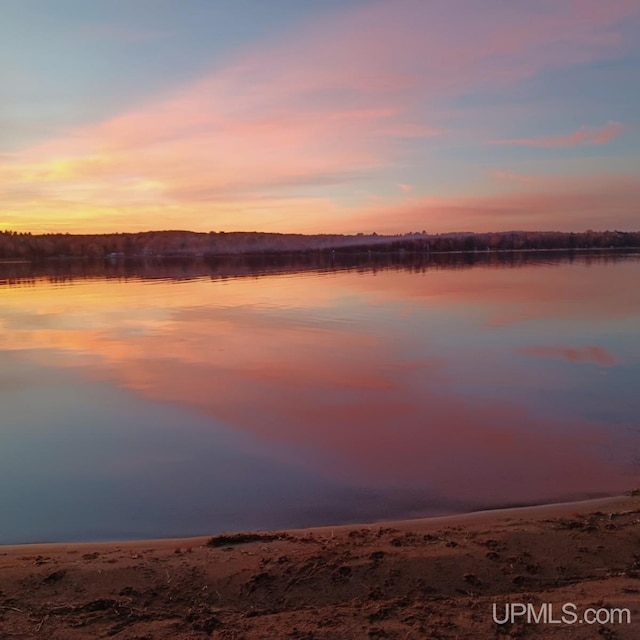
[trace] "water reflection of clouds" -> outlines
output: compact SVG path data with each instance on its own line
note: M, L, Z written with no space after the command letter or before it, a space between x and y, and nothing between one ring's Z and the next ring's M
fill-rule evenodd
M516 350L518 354L547 358L556 358L566 360L570 362L579 362L596 364L609 367L615 365L619 360L606 349L596 346L575 347L563 346L552 346L536 345Z
M236 429L229 429L218 420L185 412L183 408L162 402L147 402L144 398L82 379L78 373L38 366L22 356L9 353L9 358L30 382L2 400L3 418L0 430L0 511L12 517L3 519L0 542L137 537L207 533L236 528L312 524L323 511L342 521L364 496L363 492L322 476L296 459L295 451ZM304 510L300 507L310 500L314 503ZM34 392L38 393L38 402L33 401Z
M375 278L347 272L328 278L313 276L220 282L198 281L153 284L95 282L53 294L42 286L42 296L13 298L5 318L28 317L35 306L53 322L49 327L16 324L0 338L0 349L29 350L51 365L86 367L87 375L133 390L154 401L175 403L262 439L294 446L298 451L319 452L306 460L319 474L369 486L434 487L454 500L481 501L483 496L499 502L586 494L628 488L627 463L636 436L608 429L606 403L596 419L589 420L566 393L577 381L553 362L613 364L617 354L609 344L593 345L589 335L595 328L606 337L605 323L619 329L619 319L639 314L636 289L638 265L588 270L568 265L553 268L481 269L427 273L381 272ZM548 348L549 322L568 325L574 342ZM556 393L558 414L550 417L544 394ZM529 322L496 324L495 319L516 313ZM586 397L599 381L581 376ZM532 367L521 356L541 356ZM55 322L58 313L68 319L61 325Z
M640 307L640 295L637 285L638 261L630 260L609 264L561 263L556 265L509 268L492 268L480 267L462 271L441 269L412 277L397 278L388 272L381 272L376 279L362 279L359 286L374 299L418 302L427 306L465 307L485 318L489 324L502 326L522 321L538 322L545 319L556 321L576 320L583 323L619 320L638 316Z

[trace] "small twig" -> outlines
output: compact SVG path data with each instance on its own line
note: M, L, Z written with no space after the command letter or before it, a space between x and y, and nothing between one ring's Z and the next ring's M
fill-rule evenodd
M49 615L45 615L38 625L35 631L35 633L39 633L42 627L46 621L49 617Z
M4 606L0 606L0 609L16 611L16 612L23 613L23 610L20 609L16 607L10 606L6 606L2 605Z

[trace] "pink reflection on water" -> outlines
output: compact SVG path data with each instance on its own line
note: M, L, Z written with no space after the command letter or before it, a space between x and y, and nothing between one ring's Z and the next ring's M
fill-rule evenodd
M605 366L614 366L618 361L615 357L604 348L596 346L589 346L580 348L576 348L565 346L532 346L516 350L516 353L524 355L562 359L573 362L586 362L593 363Z
M43 291L37 302L43 321L29 328L13 328L0 348L41 352L49 363L82 365L93 376L160 402L173 402L269 441L289 444L296 453L288 462L362 486L417 488L457 501L477 503L533 502L550 498L621 491L633 484L626 461L635 444L634 434L585 417L577 408L568 415L550 417L539 407L537 395L541 389L562 390L567 378L553 364L554 358L611 366L619 360L609 346L592 344L590 331L602 332L608 321L626 321L640 312L636 291L638 264L621 264L614 269L608 266L523 267L516 269L476 269L442 270L417 274L395 271L366 274L343 273L332 277L274 278L216 283L206 281L133 287L135 295L122 297L127 285L97 281L81 289L70 287L63 292ZM576 345L538 346L551 343L545 321L567 323L576 335ZM10 299L14 311L33 315L34 296ZM539 356L545 379L527 369L526 358L513 358L513 354ZM528 322L496 323L494 319L520 313ZM502 347L501 331L508 331L511 342ZM62 307L66 322L56 322ZM127 312L113 316L115 306Z

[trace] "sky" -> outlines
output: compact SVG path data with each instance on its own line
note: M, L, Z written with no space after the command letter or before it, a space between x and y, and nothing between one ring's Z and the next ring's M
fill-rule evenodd
M525 230L640 230L640 0L234 0L0 0L0 230L81 233L170 229L323 233L384 233Z

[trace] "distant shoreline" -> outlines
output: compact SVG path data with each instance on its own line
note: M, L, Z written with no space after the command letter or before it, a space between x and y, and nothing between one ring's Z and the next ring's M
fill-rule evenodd
M209 232L167 231L131 233L96 234L36 234L0 231L0 260L97 258L116 261L133 257L200 257L207 258L230 255L262 255L314 253L380 253L411 253L415 254L499 252L508 251L583 250L636 249L640 247L640 231L588 231L582 232L541 232L513 231L490 233L461 232L438 234L430 234L425 231L400 235L357 234L353 235L329 234L308 235L253 232Z
M93 257L84 255L80 256L70 256L64 255L18 259L0 259L0 265L27 264L54 262L104 261L111 262L176 259L193 260L210 260L239 257L306 257L338 255L355 257L401 255L425 257L443 255L460 255L477 256L499 254L556 253L575 253L592 252L631 253L640 252L640 245L636 246L612 247L568 247L546 248L502 249L468 250L409 250L405 249L387 250L362 250L330 249L293 251L289 250L271 251L204 254L192 254L188 253L180 254L152 254L144 255L138 254L115 256Z

